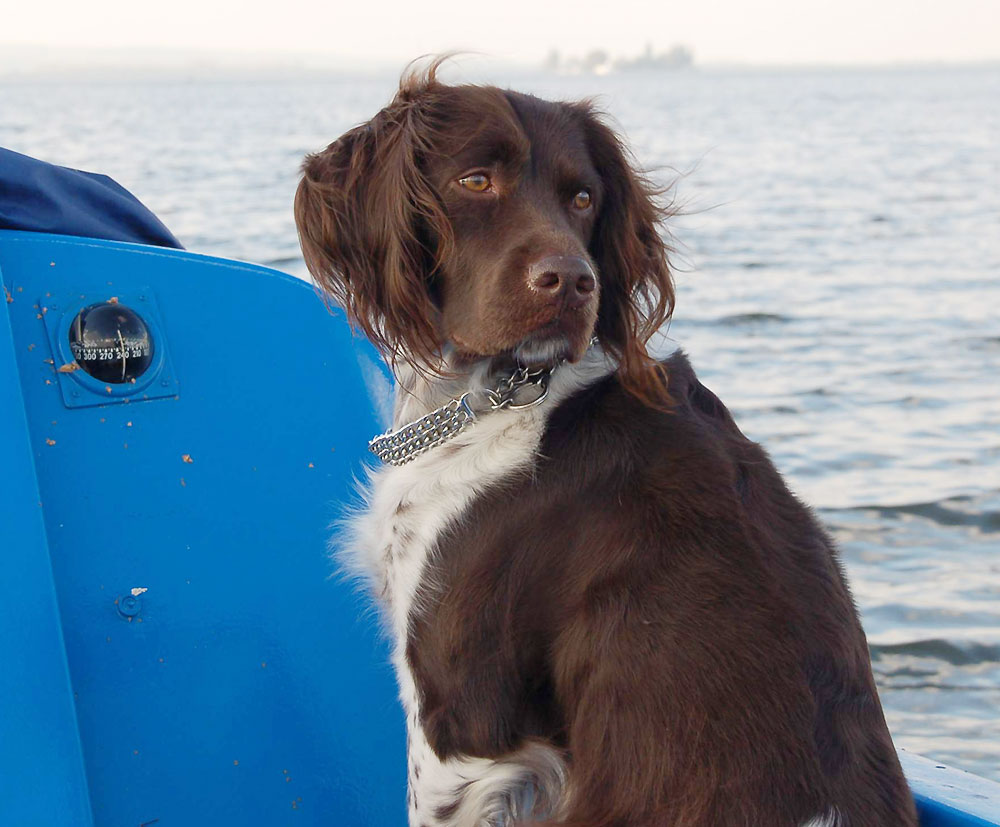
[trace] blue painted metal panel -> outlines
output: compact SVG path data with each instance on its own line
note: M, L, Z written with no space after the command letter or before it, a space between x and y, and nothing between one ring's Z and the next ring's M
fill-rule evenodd
M8 304L44 515L96 824L131 827L145 823L251 825L389 825L405 823L405 739L386 647L357 589L334 577L326 555L327 526L353 494L352 476L378 423L359 401L367 398L353 342L343 318L330 314L307 284L264 268L152 247L0 231L0 264L14 302ZM154 294L179 389L175 397L148 400L116 398L99 407L65 407L44 322L51 309L32 306L50 293L93 289L96 283L112 294L149 288Z
M82 755L39 499L6 302L0 302L0 502L4 508L0 530L0 824L27 827L34 825L92 825Z
M966 772L950 768L943 764L900 750L899 757L917 803L922 827L994 827L1000 823L1000 785Z

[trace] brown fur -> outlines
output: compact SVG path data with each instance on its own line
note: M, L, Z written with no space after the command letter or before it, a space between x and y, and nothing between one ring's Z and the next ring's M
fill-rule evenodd
M878 701L865 640L831 543L810 514L788 491L764 451L741 434L721 402L698 382L683 355L668 362L675 407L671 413L654 410L626 394L614 376L565 403L553 414L535 471L482 496L440 542L432 571L427 572L425 601L434 611L416 614L407 654L424 696L424 728L438 753L501 756L532 736L563 746L571 760L568 824L600 827L761 825L795 827L835 806L848 827L899 827L916 824L913 807Z
M441 538L416 606L406 652L422 698L422 725L436 754L504 757L533 738L563 749L570 764L566 827L794 827L835 807L846 827L906 827L916 823L913 805L883 718L858 617L828 537L786 487L763 450L742 435L722 403L699 383L683 355L659 365L646 353L646 341L670 317L674 297L653 189L635 170L618 138L588 103L553 103L491 87L445 86L435 78L434 67L424 76L409 76L389 107L306 161L295 212L307 264L321 285L391 360L403 359L430 371L446 343L471 358L506 357L524 340L553 329L574 360L594 331L621 365L616 374L566 401L552 414L536 468L482 494ZM538 296L526 274L548 255L591 263L600 288L577 308ZM497 190L488 196L457 190L455 180L471 169L488 169ZM568 205L582 185L593 194L593 209L575 211Z
M622 144L589 103L556 104L490 87L444 85L435 78L436 63L424 75L407 75L393 101L368 123L354 128L321 152L307 157L295 201L295 215L306 264L319 284L391 361L406 360L423 370L433 370L446 340L470 356L493 356L510 350L552 316L552 310L529 295L523 273L534 262L551 254L585 256L595 265L602 293L595 329L606 349L621 359L620 381L635 395L653 405L667 400L662 367L646 352L646 341L670 318L674 297L666 246L657 229L666 209L655 202L656 191L633 167ZM489 166L507 187L501 199L475 201L454 187L454 179L468 169ZM572 359L580 357L595 326L586 309L563 321ZM577 216L566 206L583 183L594 187L595 203L588 216Z

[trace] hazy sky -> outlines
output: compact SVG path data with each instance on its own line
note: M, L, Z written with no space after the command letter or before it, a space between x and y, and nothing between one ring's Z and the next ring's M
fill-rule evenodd
M426 53L455 49L473 50L500 58L538 61L553 47L565 55L577 55L602 47L616 56L639 53L648 41L658 50L680 42L692 48L698 62L745 62L757 64L818 63L882 63L904 61L967 61L1000 59L1000 0L667 0L657 3L634 0L558 2L542 0L494 0L490 4L465 0L349 0L268 0L163 0L159 3L140 0L18 0L5 5L0 32L0 45L31 44L61 47L195 49L219 53L238 50L275 58L294 53L322 56L335 63L361 58L383 62L399 62Z

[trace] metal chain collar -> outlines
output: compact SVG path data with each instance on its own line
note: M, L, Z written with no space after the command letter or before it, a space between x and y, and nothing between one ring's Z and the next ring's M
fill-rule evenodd
M474 392L470 391L423 416L395 430L390 430L370 440L369 449L383 461L394 466L401 466L428 450L449 440L467 428L478 417L468 401ZM538 369L519 367L511 375L504 378L493 388L483 389L489 411L526 409L541 404L547 396L553 367ZM517 401L524 395L521 391L530 387L538 388L539 393L528 401Z
M490 410L494 411L503 409L518 410L534 407L544 401L548 394L549 384L554 367L534 369L520 367L507 378L501 381L496 388L483 390L490 403ZM525 402L515 402L516 396L521 389L532 385L538 387L540 392L535 398Z

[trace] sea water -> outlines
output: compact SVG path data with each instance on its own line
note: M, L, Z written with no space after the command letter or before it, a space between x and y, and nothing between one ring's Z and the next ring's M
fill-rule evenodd
M749 71L708 70L566 78L522 72L493 79L549 98L595 97L626 135L640 164L672 189L679 215L671 221L678 300L668 336L688 352L703 381L729 405L745 434L764 444L794 490L814 508L836 540L865 626L886 716L897 744L1000 781L1000 67ZM108 173L144 201L191 250L264 263L304 277L290 206L302 157L372 115L392 97L394 79L386 77L283 77L279 80L176 78L108 82L0 80L0 145L59 164Z

